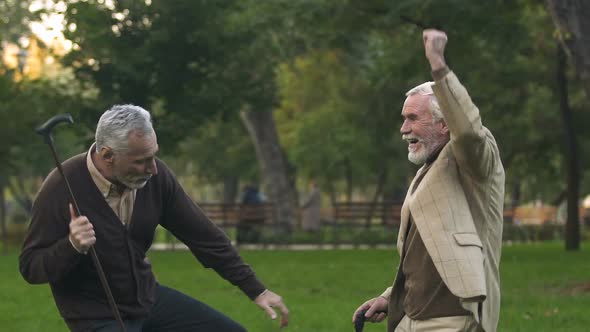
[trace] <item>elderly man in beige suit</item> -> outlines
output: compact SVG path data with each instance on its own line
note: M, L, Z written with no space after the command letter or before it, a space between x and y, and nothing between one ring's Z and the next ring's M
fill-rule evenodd
M490 131L482 125L479 111L455 75L446 65L443 53L448 39L444 32L436 30L424 30L423 37L426 56L430 63L434 82L425 83L409 91L402 112L404 120L401 130L402 138L409 143L409 161L422 166L410 186L403 206L397 246L401 259L393 286L386 289L383 294L364 303L354 312L353 319L361 311L366 310L365 319L376 323L388 318L388 332L463 331L496 331L499 317L500 299L499 263L500 259L505 176L496 142Z

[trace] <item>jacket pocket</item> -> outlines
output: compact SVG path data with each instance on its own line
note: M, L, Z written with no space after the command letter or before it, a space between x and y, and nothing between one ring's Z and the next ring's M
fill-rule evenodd
M454 233L453 236L458 245L463 246L476 246L482 249L483 249L483 245L480 238L479 237L476 233Z

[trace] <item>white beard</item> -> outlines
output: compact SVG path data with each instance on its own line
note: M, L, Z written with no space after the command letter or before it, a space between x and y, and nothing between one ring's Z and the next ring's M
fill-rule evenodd
M403 138L405 141L411 138L419 140L416 144L422 145L417 149L413 150L409 144L408 149L408 160L414 164L420 166L426 163L429 157L440 147L443 142L437 142L436 139L432 138L423 139L413 135L404 135Z
M147 183L151 177L151 176L146 179L131 180L121 179L118 181L120 182L128 188L132 190L139 189L143 188Z
M426 149L426 146L422 146L424 147L418 151L415 152L411 151L408 152L408 160L414 164L417 165L422 165L425 163L429 156L431 152Z

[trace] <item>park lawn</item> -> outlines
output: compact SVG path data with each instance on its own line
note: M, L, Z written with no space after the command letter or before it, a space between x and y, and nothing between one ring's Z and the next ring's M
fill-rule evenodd
M397 254L392 250L279 251L243 251L242 255L269 287L284 297L290 310L290 327L285 331L312 332L353 331L350 321L353 310L367 298L378 294L391 283L398 260ZM590 264L590 251L565 252L561 243L539 243L504 246L501 266L503 298L499 331L590 331ZM201 267L187 251L170 252L150 252L149 256L152 261L157 277L161 283L177 288L215 307L241 323L251 332L278 331L278 322L271 321L237 289L220 278L212 271ZM55 307L47 285L30 286L18 274L17 253L11 253L0 257L0 331L54 332L67 331ZM369 324L364 331L384 331L384 324Z

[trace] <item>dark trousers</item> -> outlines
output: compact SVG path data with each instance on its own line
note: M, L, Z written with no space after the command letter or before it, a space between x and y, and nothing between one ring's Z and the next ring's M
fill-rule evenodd
M230 318L201 302L173 289L160 285L157 287L157 295L156 302L149 316L144 319L136 320L124 320L128 332L247 332L244 328ZM91 332L121 332L118 323L114 320L102 320L92 322Z

